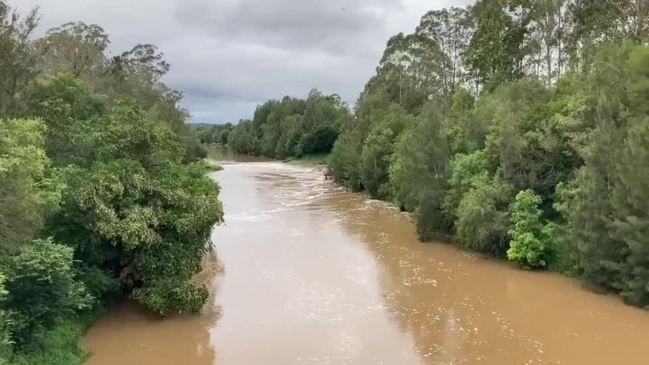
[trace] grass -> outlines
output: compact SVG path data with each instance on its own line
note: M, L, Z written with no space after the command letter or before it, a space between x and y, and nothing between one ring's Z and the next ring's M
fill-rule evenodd
M288 158L288 162L295 165L322 165L327 163L327 160L330 154L328 153L319 153L315 154L308 154L303 156L299 158Z

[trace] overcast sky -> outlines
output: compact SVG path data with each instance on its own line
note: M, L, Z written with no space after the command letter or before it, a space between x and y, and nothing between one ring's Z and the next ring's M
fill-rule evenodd
M153 43L159 47L172 68L164 80L170 87L184 92L183 106L190 110L194 122L223 123L251 117L256 105L270 98L279 98L285 95L304 97L310 89L317 88L326 93L337 93L352 105L367 80L373 74L388 38L395 33L414 31L420 17L428 10L452 6L465 6L470 0L196 0L10 0L10 5L24 12L38 5L41 10L40 35L50 28L69 21L80 21L101 25L111 37L111 53L119 53L139 43Z

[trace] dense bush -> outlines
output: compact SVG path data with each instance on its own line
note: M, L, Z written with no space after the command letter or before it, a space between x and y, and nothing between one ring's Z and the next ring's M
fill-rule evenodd
M440 206L446 188L447 160L449 153L442 116L435 107L431 105L425 109L417 120L407 119L408 127L401 136L397 144L394 158L390 167L390 181L394 195L394 200L405 209L410 211L428 211L431 206ZM428 214L418 214L418 221L429 219ZM435 203L431 204L424 202L429 199L434 199ZM419 210L421 205L427 205L427 209ZM433 222L426 222L426 226Z
M459 242L469 248L484 252L501 255L507 250L509 223L509 205L512 200L513 191L511 185L498 176L491 177L483 173L476 178L468 192L464 195L458 206L457 212L456 231Z
M362 154L362 150L363 144L361 140L363 136L357 131L345 132L338 138L333 147L328 164L329 174L342 184L356 191L361 190L363 186L360 171L360 158Z
M57 319L63 316L73 314L90 306L92 298L87 294L84 286L76 280L73 268L73 249L62 245L55 244L50 240L45 241L37 241L24 249L17 255L11 258L7 264L7 279L4 287L8 291L5 303L6 307L12 309L11 318L13 324L11 329L13 341L20 345L27 343L35 332L53 326Z
M511 219L512 228L509 232L511 239L507 252L507 256L509 260L517 262L523 265L535 268L547 266L550 244L543 224L541 220L542 211L538 207L541 203L542 199L531 190L526 190L518 193L512 208Z
M44 150L45 139L44 138L45 126L42 121L33 119L0 119L0 207L0 252L7 250L12 250L24 243L31 240L42 225L46 216L56 207L59 199L59 189L53 176L47 172L48 160Z

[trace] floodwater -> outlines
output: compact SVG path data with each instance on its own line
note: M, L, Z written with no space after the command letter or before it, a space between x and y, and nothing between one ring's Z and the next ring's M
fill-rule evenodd
M325 180L322 169L267 161L224 163L224 170L212 174L222 187L221 197L226 211L225 225L215 228L212 235L216 256L208 256L199 280L207 284L212 295L203 315L177 315L163 321L128 303L113 308L87 332L86 342L91 354L88 365L198 365L207 364L232 365L351 364L355 365L462 364L649 364L649 312L625 305L615 297L595 294L582 289L577 282L554 274L524 271L505 263L484 258L443 243L420 244L407 216L384 204L346 191Z

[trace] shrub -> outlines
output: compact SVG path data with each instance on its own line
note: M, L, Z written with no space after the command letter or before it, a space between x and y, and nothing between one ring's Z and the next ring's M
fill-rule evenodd
M464 195L458 207L456 224L457 236L461 244L469 248L482 252L499 255L503 254L507 247L507 234L509 226L508 213L508 206L511 200L512 186L498 177L492 179L485 173L477 177L468 193Z
M542 211L538 208L543 200L531 190L526 190L518 193L512 208L511 221L513 228L508 232L511 237L510 246L507 252L507 256L509 260L514 261L522 265L537 268L547 266L547 257L550 247L547 233L541 219Z
M51 327L59 317L63 316L88 307L92 300L81 283L76 280L72 267L73 259L73 250L68 247L54 243L50 240L38 240L25 248L17 255L9 260L6 286L7 292L7 307L13 309L15 313L16 325L13 329L13 337L17 344L22 344L30 341L33 334L38 330Z

